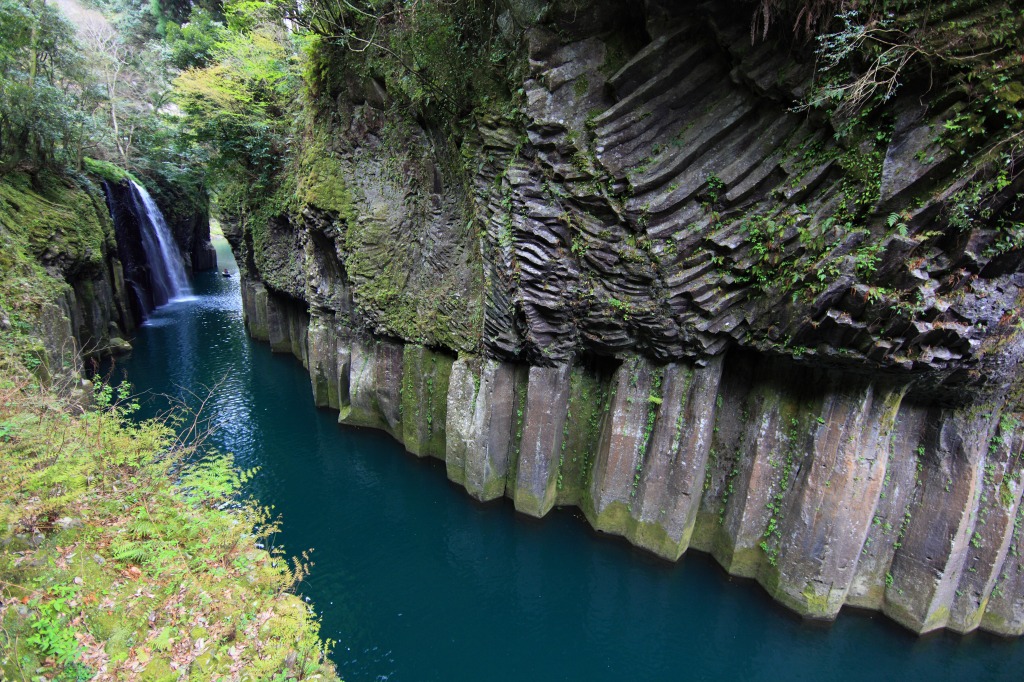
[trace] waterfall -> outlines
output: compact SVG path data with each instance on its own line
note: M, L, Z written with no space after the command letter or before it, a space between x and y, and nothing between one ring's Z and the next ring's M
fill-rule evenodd
M160 210L144 187L132 181L130 182L137 215L145 218L139 221L143 247L149 266L154 304L160 305L191 294L190 288L181 256L173 237Z

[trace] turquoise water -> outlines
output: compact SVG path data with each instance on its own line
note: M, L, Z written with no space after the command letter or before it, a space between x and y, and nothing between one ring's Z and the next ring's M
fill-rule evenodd
M144 395L148 410L161 409L168 395L185 398L213 387L207 412L217 429L211 440L219 449L234 453L241 467L261 466L249 492L284 516L284 530L274 541L292 552L315 547L313 572L301 588L322 615L324 636L337 640L334 658L344 679L413 681L708 680L1019 680L1024 669L1024 643L982 635L914 637L877 615L844 612L834 625L807 624L775 606L755 584L730 579L707 557L693 553L677 564L664 562L611 538L595 534L572 510L557 511L540 521L518 516L508 502L479 505L446 480L443 463L413 458L387 435L337 426L336 413L314 408L308 378L299 362L248 340L242 326L237 278L208 273L194 279L195 298L160 309L134 340L135 352L117 365ZM231 255L219 244L221 264Z

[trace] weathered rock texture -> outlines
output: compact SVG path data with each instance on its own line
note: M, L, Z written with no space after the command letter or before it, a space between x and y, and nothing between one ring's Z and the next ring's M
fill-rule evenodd
M737 350L698 363L683 360L660 364L634 354L617 363L579 359L569 366L533 366L466 354L456 356L414 344L374 339L353 331L327 312L309 313L302 304L248 280L242 284L245 319L252 336L273 342L275 350L292 353L308 366L317 404L338 408L341 423L385 429L418 455L444 458L449 477L481 501L507 496L524 513L541 517L558 504L579 505L593 525L674 561L691 546L713 554L731 574L756 578L783 603L811 617L833 618L845 603L881 610L916 632L948 627L965 632L980 627L1004 634L1024 633L1024 595L1021 591L1021 428L1017 416L968 408L931 407L906 397L902 386L888 378L873 380Z
M522 513L543 517L554 505L577 505L596 527L674 561L691 546L710 553L732 574L755 578L781 602L810 617L833 618L845 603L880 610L909 628L1024 634L1024 566L1020 557L1022 443L1018 375L1024 250L1007 238L1021 218L1023 175L981 187L978 174L964 180L950 146L935 142L957 97L939 88L901 91L875 126L836 136L841 122L792 112L811 78L813 57L769 41L751 45L748 23L727 3L647 3L644 9L608 1L581 15L542 3L514 3L501 25L524 41L521 93L497 108L482 102L461 125L459 148L430 124L388 105L385 83L348 73L335 93L294 170L301 208L264 220L237 218L230 235L246 273L242 294L249 331L308 364L317 403L339 409L341 422L385 429L418 455L444 458L449 477L481 501L507 496ZM984 218L955 220L958 204L984 188Z

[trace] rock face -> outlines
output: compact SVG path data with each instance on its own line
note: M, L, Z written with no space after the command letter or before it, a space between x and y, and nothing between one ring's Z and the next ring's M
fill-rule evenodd
M317 135L296 171L301 210L261 220L238 218L230 235L244 268L243 303L249 333L308 365L316 403L338 409L341 423L385 429L416 454L444 459L449 477L479 501L507 497L525 514L541 517L556 505L577 505L595 527L674 561L690 547L710 553L732 574L754 578L782 603L807 616L833 619L844 604L880 610L917 633L943 628L1024 635L1024 560L1020 559L1024 456L1017 366L1024 348L1018 319L1024 251L1006 238L1024 211L1024 175L991 185L963 176L949 147L935 141L949 115L949 93L906 90L895 98L883 125L836 136L841 122L791 111L806 90L813 64L779 43L750 43L749 24L730 15L729 4L648 3L642 13L608 1L583 18L542 3L501 25L525 25L521 91L508 108L476 107L457 148L428 123L387 105L385 86L352 78L330 100L332 128ZM984 219L959 220L956 206L984 189Z
M713 554L731 574L758 579L780 602L809 617L834 618L844 604L878 609L917 632L946 627L965 632L979 627L1003 634L1024 634L1024 593L1021 589L1021 427L1015 415L922 405L890 379L871 380L737 349L699 363L682 360L661 365L636 354L614 362L582 358L567 366L534 366L465 354L458 355L361 335L325 311L310 313L300 302L269 292L262 283L243 282L244 313L250 334L300 358L308 367L317 404L338 408L340 423L386 429L416 454L444 459L450 479L482 502L508 496L520 512L541 517L556 505L579 505L593 526L674 561L690 547Z
M29 318L33 337L39 340L37 372L42 380L69 389L80 381L84 372L83 359L122 353L132 348L123 338L133 331L138 318L133 314L122 265L117 253L113 224L100 187L85 178L68 178L41 172L34 177L19 173L11 173L0 180L0 226L7 252L4 277L20 283L26 293L31 291L31 282L40 282ZM30 259L45 268L45 276L37 274L27 279L19 269L27 266L19 258ZM0 332L11 326L6 319L0 321Z

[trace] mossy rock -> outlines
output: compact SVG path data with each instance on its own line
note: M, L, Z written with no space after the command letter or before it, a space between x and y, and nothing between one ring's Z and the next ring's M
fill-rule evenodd
M86 157L83 161L84 168L89 174L94 175L106 181L116 183L125 180L130 180L140 185L145 185L134 174L112 163Z
M355 219L357 215L353 192L344 180L349 175L340 162L327 150L322 142L316 141L305 149L298 163L296 198L304 205L309 205L338 214L341 220L347 223Z
M79 181L47 173L41 173L33 178L25 174L12 174L4 177L0 183L0 224L16 239L33 259L58 265L63 270L79 273L102 272L110 222L109 215L98 210L91 193L99 193L95 187L84 187ZM0 264L5 269L16 264L10 262L12 254L5 254Z

